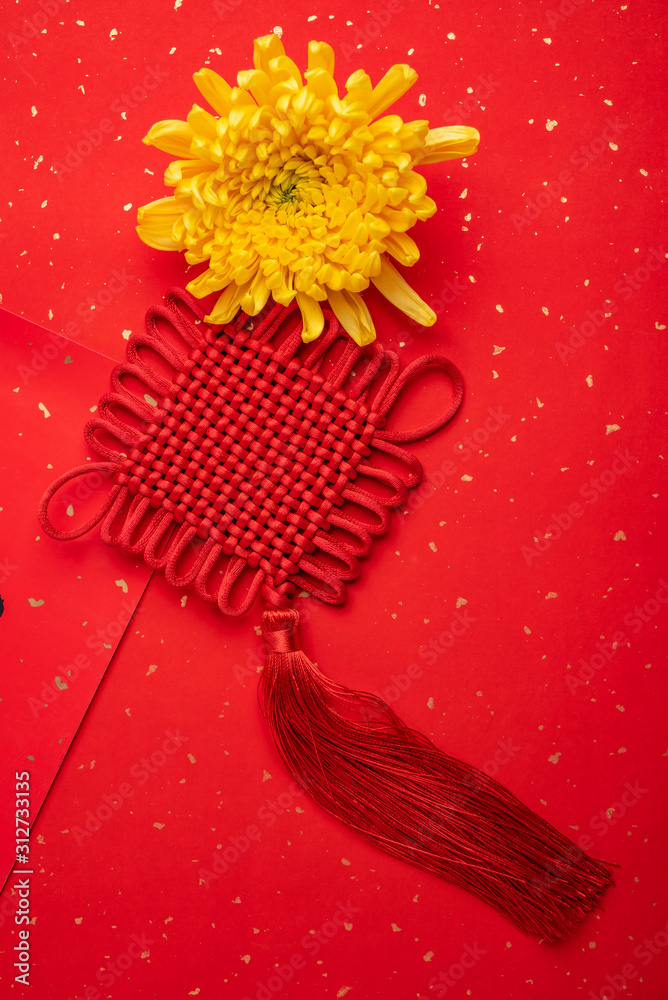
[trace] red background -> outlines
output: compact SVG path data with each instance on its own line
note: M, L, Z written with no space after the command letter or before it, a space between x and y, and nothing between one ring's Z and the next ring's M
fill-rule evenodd
M252 38L280 25L287 51L302 66L310 37L335 45L339 85L361 65L376 79L395 61L413 64L421 78L396 108L406 118L476 125L483 138L472 160L424 168L439 213L414 231L423 255L408 278L442 315L432 331L417 334L375 298L371 303L381 337L400 348L404 363L426 351L446 352L464 373L468 393L459 415L446 431L414 446L428 473L452 460L456 471L378 541L343 609L309 605L304 643L324 670L343 682L382 693L415 661L424 670L393 707L448 751L483 767L505 745L514 748L496 775L526 802L573 837L589 835L595 853L622 866L604 906L558 948L526 939L484 903L379 853L301 797L270 822L267 802L293 798L256 706L257 613L232 622L152 577L46 800L32 834L32 990L38 997L132 996L256 998L278 966L301 954L304 965L275 997L431 997L430 979L472 951L479 957L447 996L578 997L624 995L651 999L665 996L668 912L665 860L665 618L666 540L663 467L666 300L662 237L665 146L657 111L665 99L660 3L549 3L450 5L411 0L375 6L376 15L335 0L325 9L293 3L286 14L264 0L92 5L44 1L3 5L5 174L0 246L4 308L74 339L71 373L60 359L25 386L15 373L21 338L44 336L5 320L4 447L3 551L40 531L30 512L52 478L85 458L79 430L107 383L86 370L81 344L121 361L127 336L171 284L184 282L184 259L145 248L134 234L136 208L161 195L166 156L140 143L154 120L184 117L197 96L190 73L209 64L229 79L251 64ZM42 650L45 678L68 653L48 606L30 607L27 597L60 593L54 574L68 547L47 539L1 585L7 609L0 623L13 677L26 647ZM134 793L94 835L77 844L74 829L125 781ZM10 878L0 903L1 972L9 991L16 931ZM207 879L214 856L251 824L262 834L220 878ZM448 628L458 605L472 623L432 664L419 651ZM161 748L167 730L189 739L145 780L140 761ZM106 553L96 587L73 596L86 619L103 581L117 571ZM348 923L316 951L308 940L339 912L349 905ZM60 442L48 445L38 404L49 394ZM38 784L58 766L46 749L30 766ZM548 526L575 502L582 512L561 534ZM133 961L120 975L98 973L126 953ZM95 539L75 549L88 573ZM613 812L629 783L637 801ZM31 442L17 469L18 430ZM597 642L608 650L617 632L617 646L598 667ZM629 457L624 471L611 471L617 450ZM490 407L502 426L485 437ZM143 938L141 957L133 957L132 935ZM589 684L576 683L584 660Z

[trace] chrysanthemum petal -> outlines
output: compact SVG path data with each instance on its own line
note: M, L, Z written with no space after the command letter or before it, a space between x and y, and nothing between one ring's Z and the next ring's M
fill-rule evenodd
M169 250L178 250L183 248L183 243L172 236L174 224L182 218L183 212L183 206L178 204L174 197L164 197L139 208L137 216L138 224L136 228L138 234L144 243L156 249Z
M371 279L377 289L394 305L408 316L423 326L432 326L435 322L437 317L433 310L427 305L405 280L387 258L383 258L380 275Z
M229 112L231 105L230 96L233 88L218 74L209 68L202 68L193 75L194 82L201 94L214 110L220 115L225 115Z
M424 147L424 153L416 155L415 160L421 165L472 155L477 149L480 137L478 130L468 126L448 126L429 130Z
M303 82L301 73L294 61L284 54L271 60L267 74L273 82L279 82L282 80L293 80L297 85L301 86Z
M209 141L209 144L217 138L217 119L209 112L202 108L198 104L194 104L188 116L187 121L192 130L194 135L206 137Z
M405 233L393 232L384 239L386 251L401 264L405 266L412 266L417 262L420 256L419 250L414 240Z
M188 123L180 120L163 120L153 125L142 141L146 144L155 146L163 151L181 158L187 158L190 153L191 143L194 135L193 130Z
M320 336L324 327L324 316L320 304L309 295L303 292L298 292L296 296L296 300L301 312L303 326L302 333L302 340L307 343L310 342Z
M324 42L310 41L308 44L308 71L318 68L322 69L333 76L335 63L335 56L334 51L330 45Z
M306 72L305 76L307 81L308 89L319 99L323 101L330 97L337 95L337 87L332 75L326 70L322 68L315 68Z
M349 292L345 290L339 291L328 290L328 300L335 314L341 325L359 346L364 346L372 342L376 337L375 328L368 309L362 298L359 294Z
M201 160L189 159L171 161L164 173L164 182L166 186L175 187L183 180L188 180L203 172L211 170L211 165Z
M224 325L230 322L234 317L239 309L241 301L248 290L250 282L244 285L238 285L235 283L228 285L218 299L211 313L205 317L205 322L215 325Z
M203 298L211 294L220 289L220 277L213 269L209 268L189 282L186 287L191 294L198 298Z
M371 78L361 69L354 72L347 80L345 86L348 93L343 100L343 104L347 106L355 102L361 102L366 108L371 100L373 92L373 87Z
M254 43L253 61L255 68L263 71L269 76L269 64L271 60L285 54L285 49L280 39L275 33L255 38Z
M394 64L374 88L367 109L368 116L373 119L380 115L406 92L415 83L418 78L416 71L406 64Z
M255 69L253 70L240 71L237 76L238 85L249 92L257 103L259 105L268 103L271 88L272 84L267 74L260 70Z
M267 285L265 278L261 271L258 271L250 283L248 290L242 299L240 304L243 311L248 315L257 315L264 307L270 295L270 290Z

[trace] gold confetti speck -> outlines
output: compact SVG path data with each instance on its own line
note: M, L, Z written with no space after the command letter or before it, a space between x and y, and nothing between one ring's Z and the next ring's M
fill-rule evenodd
M123 593L126 594L128 593L128 585L124 579L114 580L115 585L121 588Z
M196 759L192 753L190 753L187 755L189 760L191 763L192 764L196 763Z
M436 544L432 541L430 542L429 543L429 548L434 552L438 552Z

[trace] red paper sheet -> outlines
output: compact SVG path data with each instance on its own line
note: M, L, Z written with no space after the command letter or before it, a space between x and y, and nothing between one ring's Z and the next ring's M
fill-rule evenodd
M16 773L30 772L28 791L22 778L19 791L29 796L29 819L36 816L139 601L151 572L143 565L137 566L90 538L58 544L45 535L34 516L42 494L51 481L64 473L73 461L85 462L87 450L79 432L86 413L97 406L90 387L108 378L113 364L106 358L2 310L0 314L4 360L0 376L4 426L2 509L3 562L1 566L3 685L0 713L5 763L0 779L1 812L0 879L4 883L17 856L17 835L21 846L18 855L28 857L22 830L15 823ZM64 518L72 524L93 498L95 482L88 477L64 490L60 500L68 510ZM31 866L20 861L18 872Z
M385 695L405 721L428 734L444 749L493 772L525 802L595 854L618 863L617 886L568 942L555 948L524 938L492 908L378 852L293 792L256 709L257 615L229 621L153 577L36 821L31 840L31 986L37 996L247 998L377 997L664 998L668 952L665 840L666 699L665 328L664 197L662 6L655 0L616 5L588 2L458 6L406 0L365 10L336 0L327 8L192 0L134 8L114 1L99 7L55 2L13 4L6 14L5 184L0 247L4 306L119 361L127 338L168 287L196 275L179 256L145 248L134 233L137 206L162 196L161 176L169 157L140 143L153 121L184 117L198 97L190 74L207 63L229 78L251 65L252 37L280 27L289 54L303 67L310 37L335 46L339 86L360 66L376 81L393 62L413 64L420 80L395 108L403 117L478 126L483 138L475 158L424 169L439 212L413 231L423 255L407 278L440 315L433 330L418 333L376 295L367 296L380 335L406 362L430 350L447 354L464 373L467 393L459 416L444 432L414 447L427 470L426 485L377 544L342 609L305 601L304 645L323 670L345 683ZM41 479L6 436L4 485L25 498L21 509L2 503L8 559L41 546L40 576L8 578L4 633L16 607L30 627L9 644L4 688L29 642L37 672L47 649L59 665L78 650L83 620L110 622L126 597L138 598L145 575L89 537L74 543L34 542L46 461L65 470L82 459L81 426L107 385L108 363L73 346L92 367L55 361L17 395L32 402L19 429L35 443L49 431L57 459L42 456ZM18 894L9 882L0 904L2 980L12 983ZM72 567L85 565L87 614L78 614ZM5 426L17 426L16 378L2 401ZM45 396L77 381L76 394L52 406ZM54 747L40 728L40 754Z

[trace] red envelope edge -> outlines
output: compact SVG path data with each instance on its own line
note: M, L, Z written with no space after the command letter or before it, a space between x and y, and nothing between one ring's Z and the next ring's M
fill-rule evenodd
M48 485L72 467L97 458L88 453L82 430L106 385L116 362L1 309L0 326L3 362L0 371L3 436L0 483L0 593L5 608L0 619L0 644L3 666L0 693L0 742L3 766L0 770L0 885L4 885L17 859L17 845L24 837L23 826L15 824L16 798L26 798L25 783L17 789L17 774L29 773L29 822L32 826L76 733L142 596L152 570L103 545L95 532L62 544L44 534L37 517L39 502ZM72 525L83 522L84 510L96 502L96 491L89 488L71 496ZM17 871L30 869L30 864L17 863Z

